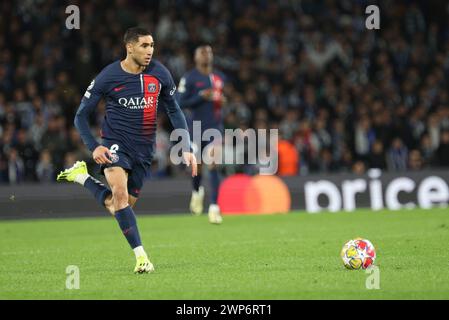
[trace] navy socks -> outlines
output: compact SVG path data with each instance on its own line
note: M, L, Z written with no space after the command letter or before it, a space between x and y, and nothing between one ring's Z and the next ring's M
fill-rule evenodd
M219 173L217 169L212 169L209 171L209 175L211 190L210 198L211 204L216 204L217 202L220 180ZM196 175L198 176L193 177L192 182L193 190L198 192L201 184L201 175Z
M105 200L111 193L110 189L108 188L103 184L99 181L91 177L88 177L84 183L84 187L88 189L94 196L97 201L100 205L104 206L104 202Z
M192 183L194 191L198 192L199 190L199 188L201 184L201 174L198 174L198 175L192 178Z
M217 169L213 169L209 171L210 178L211 192L210 198L211 204L216 204L217 202L219 187L220 181L219 174Z
M134 212L129 205L122 209L115 212L115 217L123 233L131 247L133 249L142 245L139 233L137 226L136 218ZM112 194L111 190L99 181L89 176L84 183L84 187L86 187L94 196L97 201L104 207L104 202L107 197Z
M126 238L132 249L142 245L138 229L135 215L131 207L129 206L115 212L115 217L123 233Z

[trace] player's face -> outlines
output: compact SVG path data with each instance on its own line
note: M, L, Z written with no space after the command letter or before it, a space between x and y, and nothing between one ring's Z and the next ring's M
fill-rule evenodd
M195 60L197 64L204 65L208 65L212 64L213 60L213 55L212 48L209 46L204 46L197 48L195 52Z
M154 41L152 35L143 36L139 37L137 42L131 44L129 48L129 53L134 60L137 64L142 66L146 66L150 63L154 50Z

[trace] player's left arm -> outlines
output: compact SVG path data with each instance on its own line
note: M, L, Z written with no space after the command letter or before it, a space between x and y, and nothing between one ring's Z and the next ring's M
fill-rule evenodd
M168 70L166 70L164 79L160 95L161 102L164 104L166 112L174 129L180 129L185 130L185 136L183 140L186 144L182 150L190 150L187 152L183 152L183 156L187 166L192 165L192 176L197 176L197 163L194 154L190 152L191 148L190 143L190 137L186 120L185 116L175 98L176 86L171 75Z

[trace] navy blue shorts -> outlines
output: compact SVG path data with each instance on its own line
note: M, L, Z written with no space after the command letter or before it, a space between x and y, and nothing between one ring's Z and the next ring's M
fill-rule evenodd
M128 172L128 181L127 185L129 194L135 197L138 197L144 183L145 179L149 178L152 160L152 156L146 157L129 150L124 143L116 140L104 139L102 145L106 147L111 151L112 155L111 159L112 163L101 165L101 172L104 176L104 169L112 167L120 167L124 169Z

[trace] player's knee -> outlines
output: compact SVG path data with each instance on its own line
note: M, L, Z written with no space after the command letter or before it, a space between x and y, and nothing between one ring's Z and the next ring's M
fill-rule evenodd
M128 193L126 188L120 187L116 187L112 189L113 199L115 209L116 208L120 207L121 208L126 206L127 204L128 206Z
M112 193L108 195L104 200L104 205L107 207L111 206L113 203L113 197Z
M130 196L129 196L128 200L128 204L133 208L135 205L137 201L137 198Z
M112 194L105 198L104 205L105 207L113 216L115 212L114 202Z

